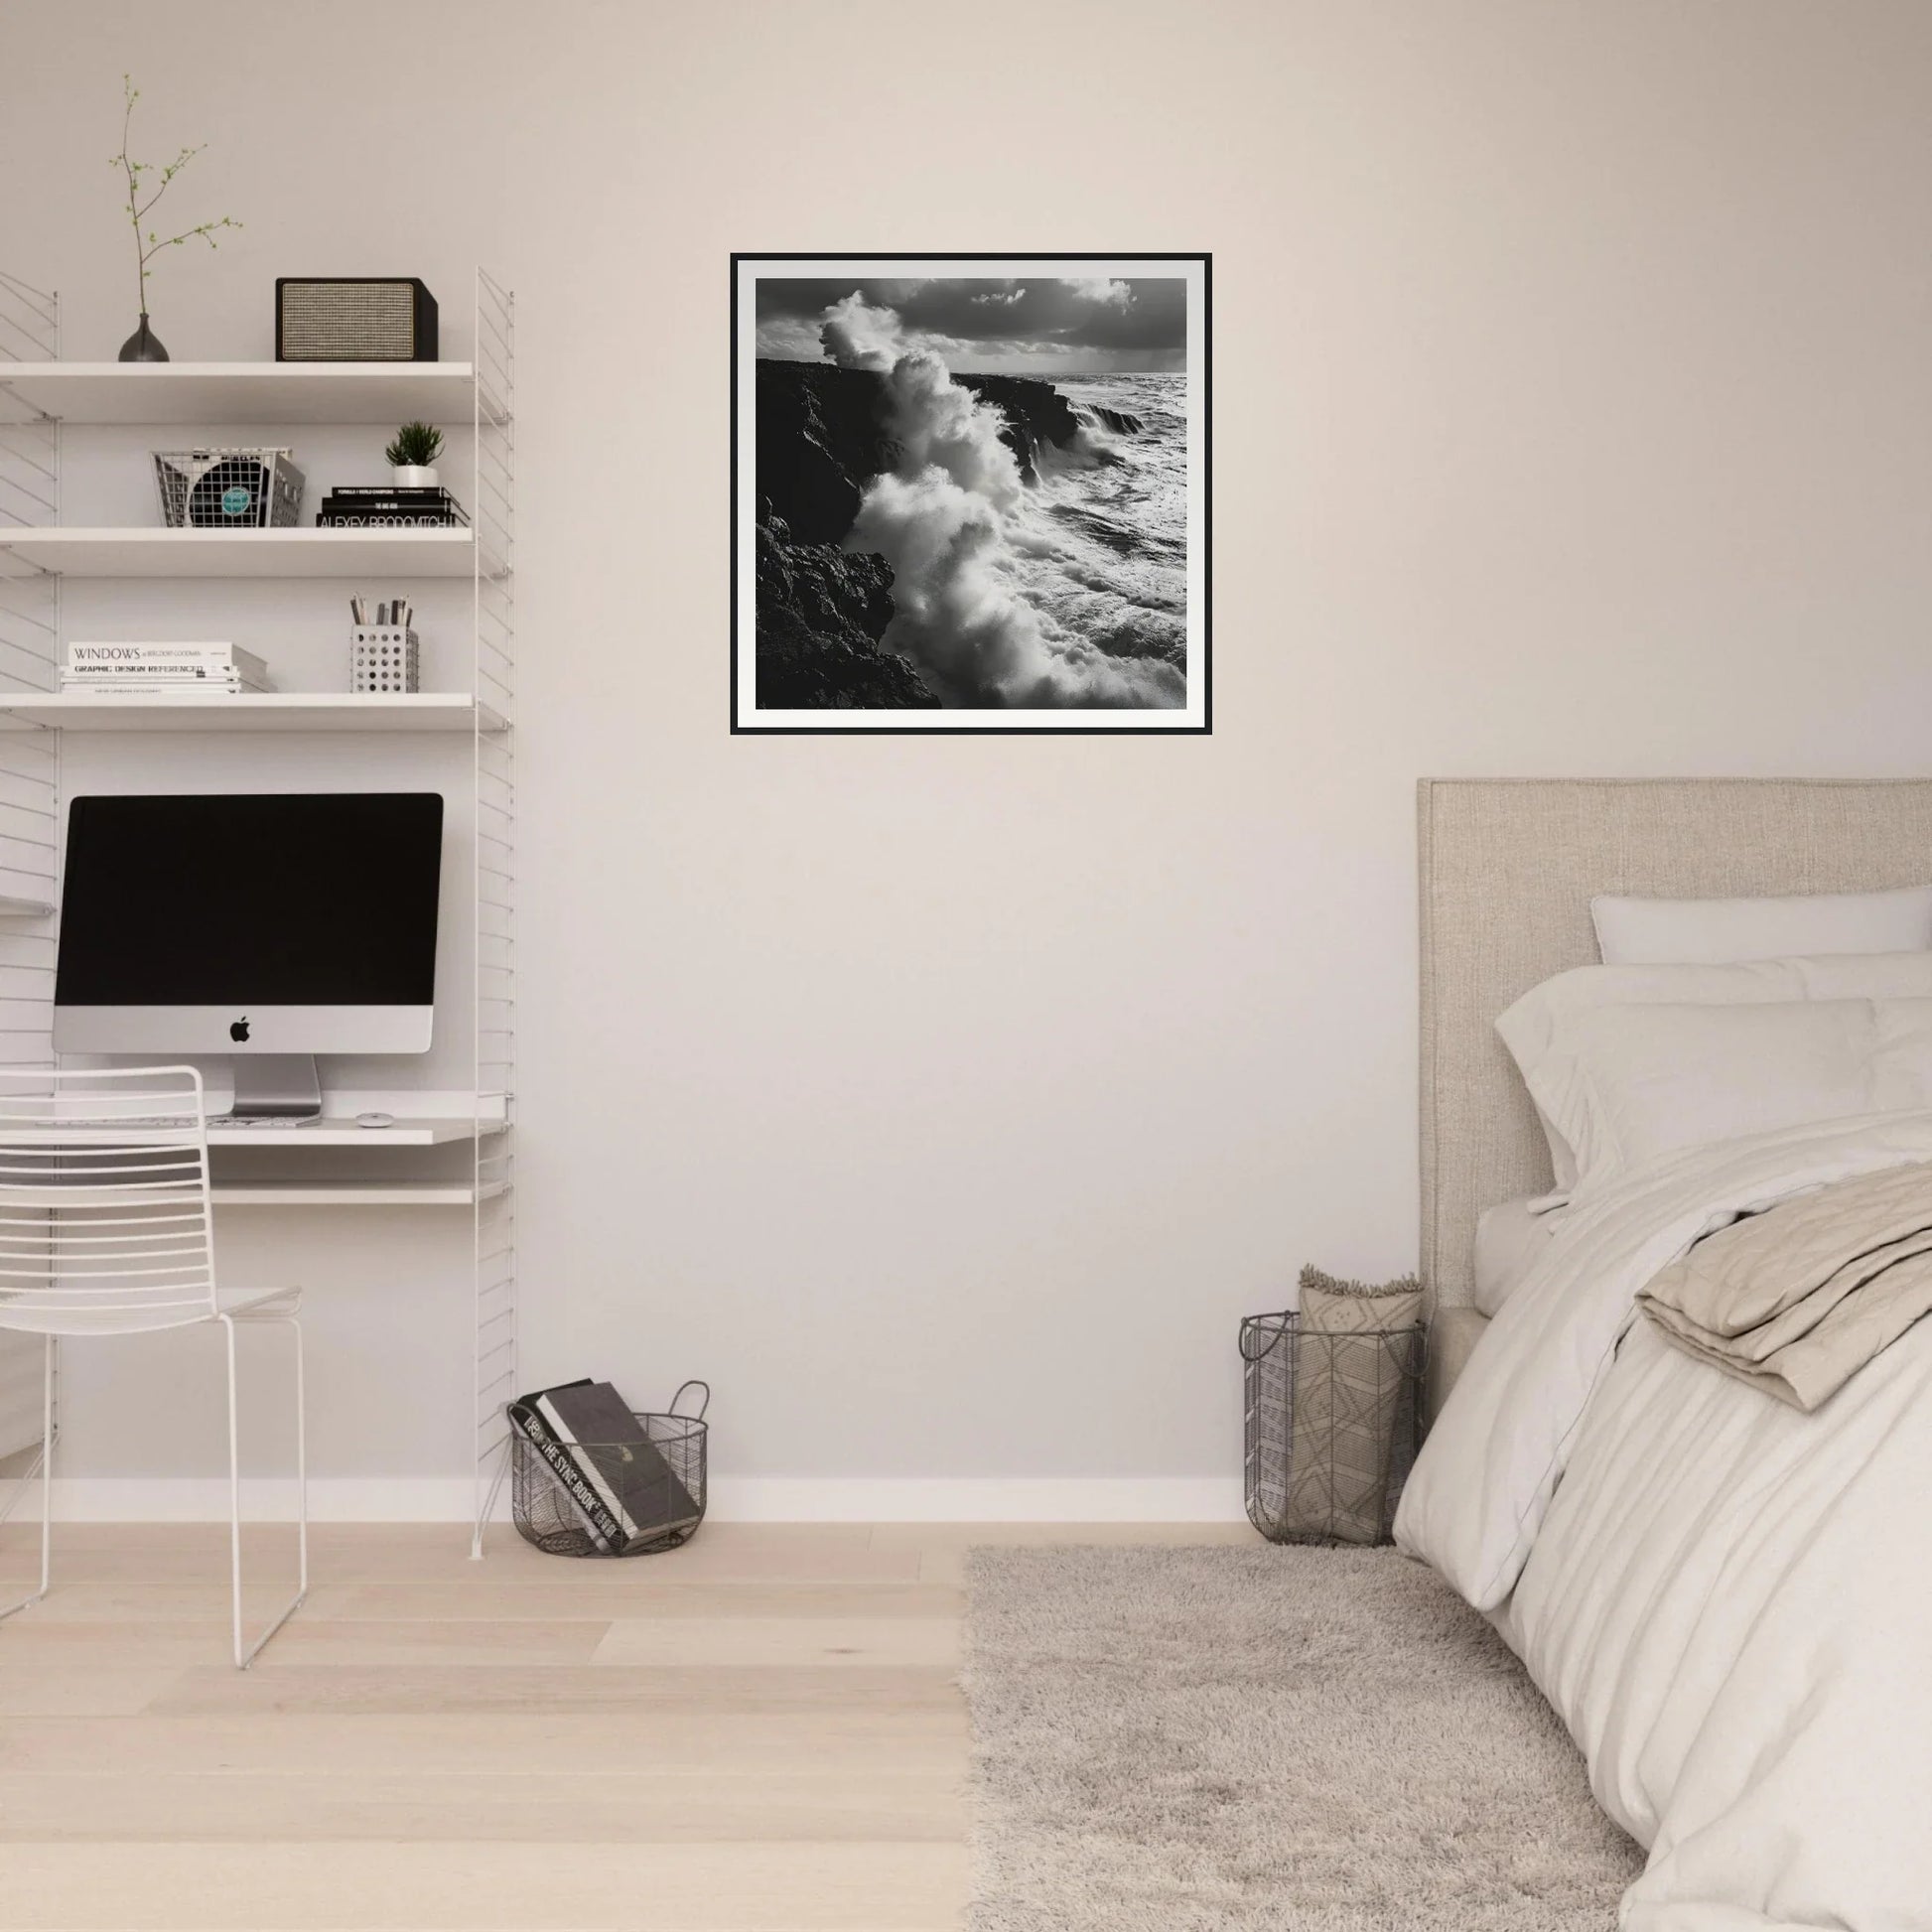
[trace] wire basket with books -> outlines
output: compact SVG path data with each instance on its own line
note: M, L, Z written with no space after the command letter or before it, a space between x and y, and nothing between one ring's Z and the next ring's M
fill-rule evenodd
M610 1383L585 1379L526 1394L509 1403L512 1519L524 1539L549 1554L572 1557L624 1557L670 1550L689 1540L703 1519L706 1503L709 1385L696 1379L682 1384L665 1412L633 1412ZM691 1391L700 1391L695 1414L678 1413Z

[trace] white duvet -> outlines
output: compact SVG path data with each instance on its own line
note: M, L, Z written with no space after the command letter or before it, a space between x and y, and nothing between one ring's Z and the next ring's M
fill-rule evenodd
M1573 1207L1551 1249L1495 1317L1435 1426L1405 1492L1395 1531L1402 1548L1434 1564L1513 1644L1584 1749L1598 1800L1652 1855L1619 1915L1627 1932L1761 1932L1766 1928L1836 1928L1838 1932L1932 1932L1932 1322L1921 1323L1809 1417L1670 1347L1632 1311L1638 1290L1704 1232L1803 1189L1903 1162L1932 1161L1932 1115L1889 1116L1693 1149L1634 1173L1594 1201Z

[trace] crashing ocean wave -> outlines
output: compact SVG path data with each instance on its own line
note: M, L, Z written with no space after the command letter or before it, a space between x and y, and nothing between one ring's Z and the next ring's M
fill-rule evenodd
M1131 376L1056 383L1080 427L1066 444L1040 443L1027 472L1001 433L1007 425L998 407L955 380L938 354L905 342L897 314L853 293L824 312L820 341L834 361L884 376L896 467L866 483L845 548L882 554L893 567L895 613L881 645L908 658L944 704L963 707L1177 708L1185 704L1185 482L1182 377Z

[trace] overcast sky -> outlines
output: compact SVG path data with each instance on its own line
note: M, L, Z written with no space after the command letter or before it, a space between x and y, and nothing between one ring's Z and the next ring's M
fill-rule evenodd
M908 345L932 347L956 370L1075 374L1146 370L1179 371L1185 368L1186 283L1181 278L1073 280L1052 278L893 280L760 278L756 283L757 352L759 356L814 361L825 359L818 333L823 312L857 290L870 306L897 311Z

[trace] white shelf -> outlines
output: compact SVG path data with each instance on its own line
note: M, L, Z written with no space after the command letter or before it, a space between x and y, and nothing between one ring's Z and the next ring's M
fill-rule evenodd
M328 1118L310 1125L294 1123L269 1127L208 1126L209 1149L235 1147L266 1149L406 1147L421 1148L476 1140L478 1129L473 1117L436 1117L396 1118L388 1128L361 1128L353 1118ZM76 1146L121 1145L129 1129L90 1127L14 1128L10 1137L23 1143ZM503 1132L501 1124L485 1122L483 1130L485 1136Z
M462 578L473 574L477 551L469 528L381 530L306 527L236 530L118 527L45 527L0 529L0 557L10 556L46 571L90 578Z
M396 694L291 693L203 695L187 692L104 696L81 693L0 695L0 724L12 722L35 727L109 732L474 732L495 733L505 728L500 715L465 694L427 693ZM0 914L11 902L0 900Z
M472 1182L393 1181L345 1181L327 1182L214 1180L209 1189L214 1205L281 1207L386 1206L391 1207L474 1206L479 1198L479 1189ZM483 1186L481 1198L491 1198L503 1191L500 1182Z
M470 421L473 412L474 370L470 362L376 363L180 362L157 364L69 361L9 363L0 368L0 387L34 409L71 424L183 425L316 423L392 425L411 419L447 424Z

